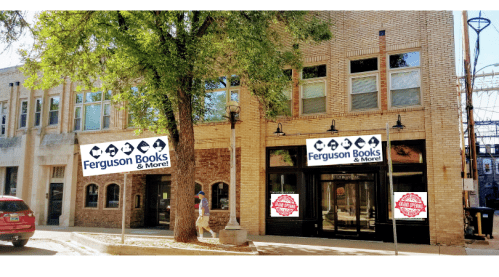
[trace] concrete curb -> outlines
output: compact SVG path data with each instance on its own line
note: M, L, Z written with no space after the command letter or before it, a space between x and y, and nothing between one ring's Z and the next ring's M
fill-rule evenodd
M237 256L241 255L245 256L258 255L256 248L252 243L250 243L251 253L245 252L226 251L216 250L210 250L194 249L194 250L171 247L158 247L144 246L122 245L114 245L102 242L85 235L83 234L94 234L92 233L83 233L71 232L71 239L81 244L94 249L102 253L106 253L114 255L237 255ZM138 236L142 237L158 238L158 236ZM130 237L134 235L126 235Z

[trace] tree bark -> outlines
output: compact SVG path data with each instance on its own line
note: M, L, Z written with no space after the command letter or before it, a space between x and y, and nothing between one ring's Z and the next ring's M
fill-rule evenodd
M191 105L190 98L183 89L178 91L179 107L179 138L178 143L175 148L176 164L176 174L175 178L176 194L174 239L178 242L187 242L196 240L195 218L194 205L195 164L194 141L194 132L191 113Z

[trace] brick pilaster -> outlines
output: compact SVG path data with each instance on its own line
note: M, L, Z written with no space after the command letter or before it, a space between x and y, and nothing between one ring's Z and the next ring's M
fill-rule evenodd
M388 109L387 88L386 55L386 42L385 31L383 30L379 32L379 38L380 60L380 70L379 68L380 76L380 82L381 106L382 110L386 110Z

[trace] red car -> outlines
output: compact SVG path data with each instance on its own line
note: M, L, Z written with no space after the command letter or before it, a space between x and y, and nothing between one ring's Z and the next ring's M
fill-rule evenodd
M33 212L23 200L12 196L4 196L0 195L0 240L7 241L11 241L15 247L23 247L34 234L35 230L35 216Z

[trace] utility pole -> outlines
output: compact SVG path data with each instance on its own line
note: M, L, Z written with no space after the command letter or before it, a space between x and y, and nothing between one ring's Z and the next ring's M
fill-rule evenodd
M470 52L469 40L468 27L468 20L467 11L462 11L463 25L463 38L465 46L465 54L464 59L466 82L466 107L468 120L468 142L470 157L470 164L471 168L470 172L474 181L477 185L477 192L479 196L478 176L477 172L476 147L473 111L473 106L472 95L473 89L471 79Z

